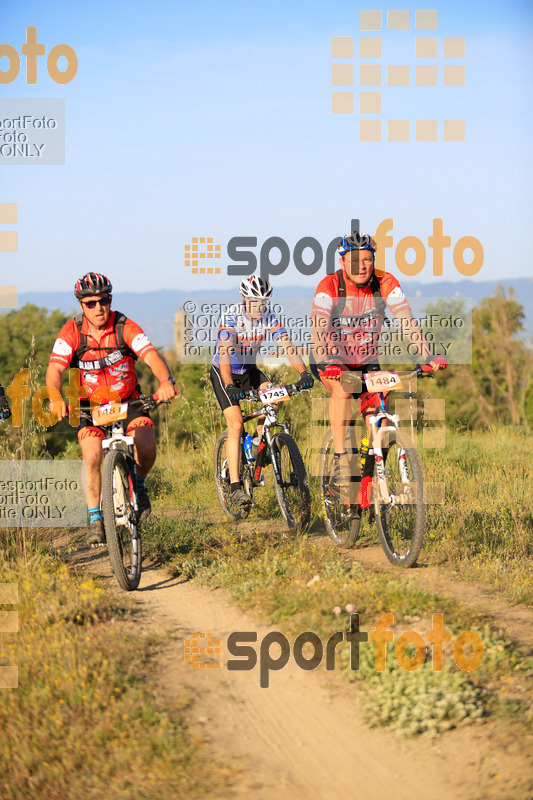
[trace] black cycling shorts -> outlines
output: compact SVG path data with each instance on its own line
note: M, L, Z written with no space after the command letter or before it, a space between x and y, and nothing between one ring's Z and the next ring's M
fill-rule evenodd
M155 427L148 412L142 409L141 405L130 398L126 400L122 400L122 402L128 402L128 408L127 415L124 421L124 428L127 434L131 434L132 430L138 427ZM95 426L93 422L87 419L82 417L79 425L77 429L79 442L89 435L100 439L104 439L106 435L103 428L99 426ZM80 410L90 414L90 406L85 400L80 400Z
M354 399L357 399L367 392L369 391L363 378L363 373L375 372L381 370L379 363L375 362L363 365L343 364L343 368L348 371L360 373L362 384L361 391L353 392ZM314 359L310 359L310 368L313 375L319 380L321 380L320 374L318 368Z
M255 365L243 374L238 374L232 373L232 381L234 385L245 392L251 390L257 391L263 383L269 383L270 379L260 370ZM233 405L238 406L238 401L231 402L226 392L219 368L211 365L210 379L218 402L222 411Z

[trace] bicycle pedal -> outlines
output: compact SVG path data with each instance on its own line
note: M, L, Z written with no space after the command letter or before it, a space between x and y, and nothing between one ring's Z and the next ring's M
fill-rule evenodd
M329 494L338 501L340 498L339 492L332 488L331 483L327 483L329 484L326 484L326 489Z
M327 489L331 496L339 503L349 508L353 503L350 502L350 500L345 491L341 492L335 491L328 483Z

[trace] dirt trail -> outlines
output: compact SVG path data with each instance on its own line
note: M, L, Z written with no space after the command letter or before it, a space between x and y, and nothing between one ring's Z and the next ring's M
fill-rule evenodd
M272 674L269 689L259 688L259 670L227 672L225 642L231 631L257 631L259 644L268 629L230 603L225 593L170 577L167 572L146 566L140 588L134 596L140 607L140 623L146 631L163 635L168 640L159 657L158 690L161 701L170 703L187 688L195 699L187 712L193 731L201 733L217 760L241 769L231 796L260 800L327 800L335 794L353 800L381 800L393 796L399 800L422 796L428 800L478 800L482 798L533 798L532 764L523 740L513 739L513 728L489 724L452 731L433 743L425 739L405 742L389 732L369 730L360 719L354 687L324 672L302 672L291 660L284 670ZM184 642L193 632L211 632L222 642L221 669L194 670L184 660ZM99 574L109 574L107 559L88 559L87 567Z
M400 572L400 577L415 581L435 593L450 597L492 617L494 623L499 626L516 642L526 648L533 648L533 610L521 604L511 604L480 584L456 579L450 573L449 567L430 567L424 563L423 554L416 568ZM356 548L342 551L345 556L360 563L363 567L385 572L399 576L399 570L388 562L381 547L377 545L361 548Z

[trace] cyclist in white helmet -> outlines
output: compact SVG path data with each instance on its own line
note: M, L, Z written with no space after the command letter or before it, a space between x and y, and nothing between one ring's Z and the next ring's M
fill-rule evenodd
M258 350L268 334L283 348L291 364L301 376L296 385L300 388L312 388L314 381L291 342L286 330L268 305L273 292L270 283L258 276L252 275L242 281L240 286L241 302L230 307L220 320L216 346L213 354L210 378L218 402L226 420L228 430L227 455L231 486L231 500L235 505L248 506L251 502L250 497L242 491L239 475L240 471L240 443L243 430L243 419L239 403L248 390L266 389L270 383L269 379L256 365ZM261 436L264 418L259 417L255 436Z

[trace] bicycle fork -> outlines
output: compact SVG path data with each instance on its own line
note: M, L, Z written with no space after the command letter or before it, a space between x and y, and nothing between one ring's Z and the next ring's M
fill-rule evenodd
M114 449L120 449L113 443L122 442L126 445L128 458L131 458L133 467L128 472L128 484L123 490L131 495L131 504L133 508L134 515L134 519L129 520L124 512L122 516L125 524L131 524L135 525L138 522L139 512L137 496L137 481L136 468L134 456L134 441L133 437L124 435L121 429L114 427L120 423L114 423L112 429L112 436L102 441L102 447L104 455ZM132 485L129 484L130 479Z
M390 493L387 480L387 472L383 453L382 442L385 433L396 431L399 420L398 415L388 415L384 417L370 417L372 428L376 470L378 481L378 489L381 503L390 506L407 504L412 502L411 491L411 483L407 466L407 458L405 449L398 445L397 450L398 463L403 491L399 496ZM378 427L378 421L386 419L394 424Z
M398 415L382 414L378 416L371 416L370 421L372 432L372 439L374 446L375 467L377 475L380 503L386 505L393 506L400 500L397 496L390 493L387 480L387 471L385 468L385 463L382 444L383 438L386 433L396 431L399 420ZM405 450L398 446L398 451L399 467L401 476L402 484L410 484L407 468ZM386 421L393 424L379 426L379 423Z
M264 424L263 432L257 454L255 468L253 474L254 481L257 482L260 480L267 448L270 449L272 466L277 484L281 486L281 475L277 461L272 451L272 437L270 428L275 425L279 425L277 418L277 411L274 406L270 405L266 407L266 416ZM286 433L290 433L288 427L284 422L281 426Z

